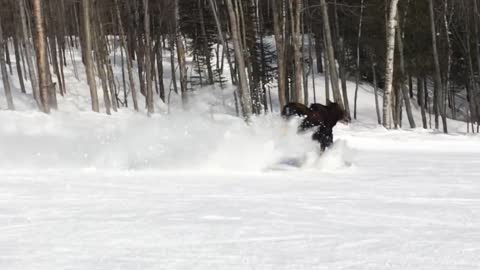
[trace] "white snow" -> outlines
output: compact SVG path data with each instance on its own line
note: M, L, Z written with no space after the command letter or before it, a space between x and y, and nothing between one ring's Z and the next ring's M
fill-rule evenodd
M191 96L188 111L179 110L179 97L172 94L172 106L169 115L165 105L157 101L157 113L151 117L125 109L110 116L89 112L88 91L84 82L75 81L72 71L67 69L69 95L59 99L61 109L48 116L34 110L31 98L20 95L14 78L16 112L0 111L0 269L330 269L480 269L480 137L466 134L466 123L449 121L450 135L420 128L388 131L377 125L373 102L373 89L363 84L359 93L359 119L348 126L340 124L334 129L335 145L322 156L318 157L318 145L310 140L310 134L296 134L298 119L286 124L277 113L254 117L250 126L235 116L231 89L201 89ZM0 85L0 108L4 108L3 89ZM323 89L323 77L317 77L317 88ZM414 108L417 125L421 123L418 108ZM353 84L349 83L350 98L353 102Z

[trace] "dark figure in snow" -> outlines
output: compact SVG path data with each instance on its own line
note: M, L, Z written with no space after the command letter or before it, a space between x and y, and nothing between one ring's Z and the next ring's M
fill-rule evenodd
M288 119L295 115L304 117L299 127L299 131L301 132L314 128L314 133L312 139L319 142L322 150L323 151L333 143L333 128L339 121L348 122L347 115L338 103L330 103L327 105L318 104L314 103L308 108L302 104L294 103L288 103L281 112L284 118Z

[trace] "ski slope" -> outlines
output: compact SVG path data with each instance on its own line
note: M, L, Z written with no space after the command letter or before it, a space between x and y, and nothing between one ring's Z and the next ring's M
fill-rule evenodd
M346 149L334 149L321 165L330 170L312 168L303 170L258 172L254 171L235 172L175 171L110 171L93 169L45 171L0 171L0 269L436 269L478 269L480 262L480 195L478 149L472 149L472 142L461 140L450 143L458 147L456 152L442 150L444 140L438 140L433 151L396 149L381 150L349 145L352 165L346 168L337 162ZM397 144L411 144L398 139Z
M296 121L285 123L276 113L258 116L248 125L234 115L232 89L200 89L192 94L186 111L179 110L180 98L173 93L171 110L157 100L156 114L148 118L143 110L139 114L125 108L111 116L89 112L89 97L84 78L75 79L72 70L66 69L69 95L59 98L59 110L48 116L35 111L31 97L18 94L18 81L13 77L15 112L0 111L0 269L102 269L412 269L480 269L480 137L466 134L466 123L449 121L450 135L445 135L433 130L411 129L387 131L376 124L372 87L365 84L360 88L358 120L347 126L340 124L335 126L335 146L319 158L318 147L307 134L296 135ZM316 77L317 88L323 89L323 77ZM4 108L3 89L0 85L0 108ZM414 108L417 125L421 123L418 108ZM352 102L354 85L349 83L349 95ZM324 93L318 92L321 102Z

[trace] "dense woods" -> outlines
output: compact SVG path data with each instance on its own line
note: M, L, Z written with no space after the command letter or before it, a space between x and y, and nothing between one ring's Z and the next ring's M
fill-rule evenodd
M247 120L253 115L280 110L271 101L273 91L278 93L280 107L290 101L305 103L335 101L343 106L352 119L357 117L356 99L347 100L347 80L359 83L374 84L376 96L371 105L376 109L379 122L388 128L399 127L405 114L411 127L422 126L448 131L446 118L469 121L472 132L478 132L480 115L480 41L478 0L183 0L0 0L0 58L1 78L9 109L14 110L13 91L31 95L40 110L46 113L57 108L57 95L68 95L69 81L65 80L64 68L76 64L73 60L74 51L81 51L83 67L72 67L77 72L84 72L88 83L93 111L100 112L98 91L102 91L106 113L111 114L123 106L154 113L154 101L160 99L168 104L168 93L172 91L181 95L183 105L188 106L188 93L203 86L216 85L223 88L229 80L236 86L235 96L238 101L239 113ZM172 81L164 79L163 61L171 61ZM412 114L412 106L418 106L422 113L422 123L415 123ZM321 72L327 79L326 85L315 85L311 78ZM10 78L15 72L22 86L18 89L11 88ZM145 99L146 108L139 107L138 100ZM12 54L15 58L16 70L12 69ZM121 70L120 80L116 79L116 69ZM310 97L308 89L314 87L314 95ZM170 59L166 58L165 52L170 52ZM119 53L122 57L110 57Z

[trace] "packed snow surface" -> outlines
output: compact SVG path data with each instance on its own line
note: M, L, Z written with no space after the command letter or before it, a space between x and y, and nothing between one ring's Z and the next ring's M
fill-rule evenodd
M379 127L373 128L359 122L348 126L340 125L335 129L336 141L334 147L320 157L308 134L296 135L295 122L285 123L277 115L256 117L249 127L238 119L224 115L199 115L180 113L170 116L158 114L151 118L129 113L120 113L111 117L90 113L57 113L47 116L34 112L1 112L0 137L0 269L388 269L478 269L480 265L480 151L478 136L444 135L430 131L414 130L388 132Z

